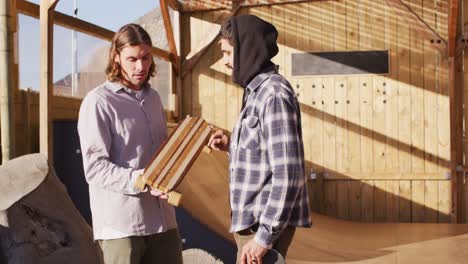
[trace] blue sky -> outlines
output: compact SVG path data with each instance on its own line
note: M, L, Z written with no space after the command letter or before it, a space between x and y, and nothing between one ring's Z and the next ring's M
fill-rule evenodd
M159 6L159 0L76 0L78 11L78 18L111 30L115 31L123 25L130 22L134 21L153 9ZM39 85L39 61L40 63L39 53L40 47L39 20L19 14L19 48L20 88L31 88L38 91ZM62 78L71 72L71 30L55 27L54 34L54 81ZM79 33L77 35L78 59L78 64L81 65L86 62L86 58L94 50L100 46L105 45L107 42ZM68 15L73 15L73 0L60 0L55 10ZM40 0L28 0L39 5Z

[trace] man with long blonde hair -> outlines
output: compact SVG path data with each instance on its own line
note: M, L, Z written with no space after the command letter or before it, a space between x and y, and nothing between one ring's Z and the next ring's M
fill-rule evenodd
M134 187L135 180L149 162L157 149L167 137L167 131L164 110L158 92L150 87L149 81L155 74L155 65L151 52L152 43L149 34L138 24L128 24L118 30L112 40L106 72L108 80L88 93L82 103L79 114L78 129L82 151L85 176L89 186L94 238L100 243L106 263L182 263L181 244L176 222L174 209L167 201L167 195L153 190L140 191Z

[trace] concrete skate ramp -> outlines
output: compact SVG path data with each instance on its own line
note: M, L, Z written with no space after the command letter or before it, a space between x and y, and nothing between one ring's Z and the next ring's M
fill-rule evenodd
M287 263L375 263L464 263L468 257L468 225L442 224L370 223L360 223L340 220L317 214L311 214L314 225L311 229L298 228L288 254ZM202 153L192 167L179 189L183 194L182 206L196 219L220 235L233 242L233 237L228 231L230 220L228 181L228 158L225 153L214 151L210 154Z

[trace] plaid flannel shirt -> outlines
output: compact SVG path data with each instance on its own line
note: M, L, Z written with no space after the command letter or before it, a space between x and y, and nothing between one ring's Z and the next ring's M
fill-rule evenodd
M254 238L256 242L265 247L271 247L279 236L284 228L288 226L307 227L311 225L309 214L308 196L304 171L304 156L301 126L301 117L298 101L293 90L287 80L275 71L257 75L246 88L248 93L244 108L232 132L230 147L230 202L232 214L231 232L237 232L258 223L259 227Z

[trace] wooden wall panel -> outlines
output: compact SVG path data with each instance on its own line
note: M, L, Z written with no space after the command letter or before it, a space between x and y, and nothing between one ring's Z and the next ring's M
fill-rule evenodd
M278 40L279 54L272 61L280 66L280 72L289 80L298 96L301 105L306 165L306 176L309 181L311 204L313 210L344 219L375 222L447 222L450 209L450 186L447 177L450 159L450 141L447 75L448 67L439 53L429 44L424 42L408 23L396 15L392 8L386 5L385 0L339 0L245 8L239 12L255 14L274 24L279 32ZM184 105L193 105L192 114L199 114L216 125L231 130L236 120L241 103L242 90L232 82L228 72L223 70L218 51L209 51L191 73L189 92L193 96L185 98ZM291 76L291 54L296 52L323 51L365 51L388 48L390 55L390 71L389 75L329 76ZM421 17L442 36L447 35L447 6L438 1L422 0L405 1ZM198 42L204 35L211 19L209 13L194 13L191 22L190 42Z

